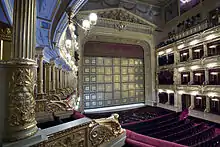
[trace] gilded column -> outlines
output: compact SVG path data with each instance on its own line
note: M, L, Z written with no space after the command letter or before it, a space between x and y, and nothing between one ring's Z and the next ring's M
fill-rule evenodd
M38 64L39 68L39 73L37 78L38 80L38 94L43 94L43 55L39 55L38 58L39 56L39 66Z
M65 74L66 71L63 70L62 72L63 74L63 89L67 88L65 87L66 83L66 79Z
M208 96L206 96L206 107L205 112L210 112L210 97Z
M46 63L46 67L45 65L46 69L46 90L47 94L49 94L51 90L51 67L50 63Z
M60 80L59 85L60 91L62 91L63 85L62 86L63 81L61 80L63 80L62 75L62 67L60 67L59 70L59 82Z
M14 0L13 23L13 42L11 60L6 63L1 64L0 68L4 68L5 71L0 71L2 76L4 72L5 77L0 80L2 85L4 85L4 91L0 90L1 95L6 99L1 101L5 106L3 119L4 123L0 122L4 125L3 131L4 136L3 137L5 141L14 141L26 138L35 134L38 129L36 125L37 123L35 119L35 102L34 93L36 85L35 77L37 66L35 59L34 61L35 52L34 54L35 49L36 15L36 0Z
M59 81L59 70L56 66L55 70L56 68L56 91L59 91L60 87L59 84L60 86Z
M51 75L52 73L51 78L51 92L54 93L55 93L56 89L56 71L55 62L53 61L51 61L51 73L52 71Z

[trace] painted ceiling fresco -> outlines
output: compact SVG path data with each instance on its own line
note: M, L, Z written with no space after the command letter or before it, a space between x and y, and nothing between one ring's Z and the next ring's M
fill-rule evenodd
M50 39L50 33L52 24L55 18L55 16L60 7L60 6L63 1L59 0L37 0L37 13L36 32L36 46L40 46L44 47L44 57L45 61L49 62L49 60L55 58L59 57L59 49L53 46ZM13 8L14 0L0 0L2 5L2 8L5 10L6 14L2 13L2 9L0 9L0 13L1 13L0 17L0 21L1 21L10 25L12 25L13 21ZM62 17L61 21L57 27L61 27L64 28L66 23L67 23L67 19L65 13L65 11L62 12L63 17ZM59 65L63 65L63 67L68 69L69 68L67 64L65 64L65 61L61 59L58 59L54 61ZM72 5L73 6L77 3L77 0L67 0L65 1ZM73 7L74 11L76 8ZM83 4L85 3L81 3L79 4Z

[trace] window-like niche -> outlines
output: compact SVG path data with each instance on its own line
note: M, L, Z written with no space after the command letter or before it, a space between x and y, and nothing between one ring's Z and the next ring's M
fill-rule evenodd
M181 74L181 84L183 85L187 85L190 81L190 72L184 72L182 73Z
M169 93L169 103L170 105L174 105L174 100L175 102L174 97L174 93Z
M173 64L174 62L174 53L170 53L169 55L168 53L168 59L167 64Z
M206 96L202 96L199 95L195 96L194 97L194 108L195 110L204 111L206 107Z
M164 85L172 85L174 83L173 78L173 71L166 70L164 71L160 71L160 73L158 75L159 84Z
M163 56L159 56L158 59L159 66L162 66L167 64L167 56L165 55L161 55Z
M205 72L203 71L194 71L193 74L193 85L203 85L205 81Z
M182 100L182 108L183 110L190 107L191 105L191 95L185 94L184 94L181 96Z
M212 85L220 85L220 69L210 69L209 72L209 83L207 84Z
M193 56L193 59L201 59L204 55L203 45L202 45L192 48L193 55L192 53Z
M211 97L210 100L210 112L216 114L220 114L220 97Z
M168 101L168 93L164 92L160 93L159 94L159 103L166 104Z
M219 24L220 24L220 7L218 8L217 8L209 12L209 19L211 27L215 26Z
M213 42L207 44L208 52L208 56L211 56L220 55L220 40Z
M180 51L180 62L188 61L189 57L189 50L188 49L186 50Z

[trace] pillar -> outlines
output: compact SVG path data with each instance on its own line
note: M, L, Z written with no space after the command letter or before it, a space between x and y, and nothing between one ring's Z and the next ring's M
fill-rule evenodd
M176 85L180 85L181 83L180 79L181 81L181 76L177 68L174 68L174 74L173 78L175 86Z
M36 25L36 0L14 0L13 23L13 38L11 59L5 63L0 63L0 68L2 68L0 71L1 78L0 79L1 86L0 91L1 95L0 97L1 101L0 116L1 114L0 139L3 131L3 137L4 141L15 141L26 138L35 134L38 129L36 125L37 123L35 119L35 105L34 92L36 82L35 77L37 66L35 59L34 61L35 52L34 54L35 49Z
M39 68L39 73L37 78L38 80L38 94L43 94L43 55L39 55L38 58L39 56L39 66L38 64Z
M63 72L63 89L67 88L65 87L66 83L66 79L65 74L66 71L63 70L62 74Z
M51 61L51 73L52 71L51 80L51 92L54 93L55 93L56 89L56 71L55 62L53 61Z
M62 74L62 68L60 66L59 71L59 87L61 91L63 87L63 86L62 83L63 83L62 79L63 81Z
M206 107L205 112L210 112L210 97L208 96L206 96Z
M55 71L56 69L56 90L57 92L60 88L60 87L59 84L60 86L59 82L60 84L59 79L59 70L56 66Z
M51 90L51 67L50 63L46 63L46 67L45 65L46 71L46 90L47 94L49 94Z
M209 71L207 67L205 70L205 84L208 85L209 83Z
M178 108L177 109L177 111L181 111L182 107L182 104L181 95L176 91L174 95L175 99L174 100L174 107Z
M175 64L179 63L180 59L179 51L178 50L177 45L175 45L174 48L174 64Z
M189 60L192 60L193 59L192 48L189 48Z
M69 71L67 71L66 74L66 87L69 88Z
M191 104L190 109L194 109L195 106L194 103L195 100L194 95L191 95Z
M208 55L208 50L207 43L204 43L203 45L204 53L204 57L207 57Z
M190 84L193 84L193 79L194 75L193 77L193 72L194 71L190 70Z

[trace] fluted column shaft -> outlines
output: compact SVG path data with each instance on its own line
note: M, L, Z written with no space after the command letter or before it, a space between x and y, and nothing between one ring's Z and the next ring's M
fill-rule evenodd
M35 55L36 29L36 0L14 0L13 21L13 32L12 45L11 60L5 64L0 66L0 68L5 68L0 70L0 74L5 77L1 77L0 81L1 85L4 85L3 92L0 88L0 92L4 99L1 99L1 103L4 104L4 107L2 120L0 120L0 133L4 133L3 137L5 141L14 141L26 138L35 134L38 130L36 125L37 123L35 119L35 99L34 94L35 88L34 86L36 82L35 76L37 68L36 62L34 59ZM2 115L2 109L0 113ZM1 130L3 125L3 131Z
M36 38L36 0L15 0L14 3L13 23L13 43L12 58L21 59L34 59L34 53Z

